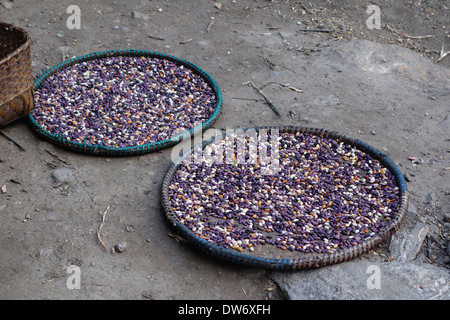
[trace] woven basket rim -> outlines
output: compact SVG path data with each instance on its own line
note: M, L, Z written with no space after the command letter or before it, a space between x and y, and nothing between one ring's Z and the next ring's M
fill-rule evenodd
M37 90L44 80L56 73L66 68L79 63L87 61L109 57L125 56L132 57L150 57L163 59L178 63L190 69L203 78L211 87L216 97L217 101L213 113L210 118L201 124L183 133L169 139L154 142L138 146L114 148L101 145L93 145L69 141L60 135L51 134L42 127L30 113L27 118L30 124L41 137L63 147L79 152L92 155L121 156L139 155L157 151L174 145L182 141L186 138L194 136L196 132L205 130L212 126L217 120L222 110L223 97L219 86L209 73L206 72L195 64L186 60L167 54L153 51L130 49L125 49L121 50L111 50L95 52L69 59L46 70L34 81L32 89Z
M6 29L7 28L13 29L13 30L18 32L27 38L26 39L25 41L21 46L17 48L12 52L8 54L0 60L0 66L7 61L8 61L15 56L19 55L22 52L32 45L32 39L28 32L24 29L8 23L2 22L0 22L0 28Z
M332 253L306 253L298 252L298 258L265 258L214 245L198 237L181 222L173 210L168 198L170 183L179 166L186 157L190 156L197 146L192 147L190 152L174 160L166 171L161 188L161 201L164 214L174 229L192 245L205 253L214 257L244 266L287 271L322 267L351 260L367 252L386 240L397 230L404 219L407 211L409 198L407 185L402 173L388 156L362 141L358 139L352 139L344 135L318 128L310 128L295 126L263 126L242 129L244 130L251 129L258 131L262 129L278 129L280 133L285 132L296 132L312 134L338 140L353 146L376 159L393 174L396 183L399 189L399 206L397 214L391 221L389 227L383 230L370 239L352 247L338 250ZM202 148L211 142L203 142Z

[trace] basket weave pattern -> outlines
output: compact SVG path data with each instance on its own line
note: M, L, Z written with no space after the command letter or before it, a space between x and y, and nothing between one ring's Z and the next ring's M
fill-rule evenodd
M33 78L31 64L31 46L32 40L24 30L5 23L0 23L0 30L6 37L11 38L7 40L22 43L12 52L8 52L7 55L0 59L0 127L4 126L9 123L21 117L28 115L34 107Z

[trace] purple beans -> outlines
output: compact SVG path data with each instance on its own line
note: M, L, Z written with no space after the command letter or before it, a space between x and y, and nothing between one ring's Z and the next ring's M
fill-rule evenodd
M32 114L35 119L43 129L54 135L60 135L69 141L118 148L136 146L169 139L175 130L180 129L190 130L194 124L206 121L213 113L217 102L214 92L204 79L190 69L169 60L154 58L118 56L87 61L66 68L47 78L35 92L36 107Z
M261 163L249 164L210 163L206 160L200 163L192 163L187 157L174 174L169 190L169 196L172 207L181 222L198 236L216 245L241 251L246 250L252 251L258 245L268 244L283 250L323 253L350 247L369 239L384 229L389 227L391 219L397 214L399 203L399 191L392 173L381 165L379 161L351 146L331 139L307 134L282 133L279 137L279 157L280 170L273 175L263 175Z

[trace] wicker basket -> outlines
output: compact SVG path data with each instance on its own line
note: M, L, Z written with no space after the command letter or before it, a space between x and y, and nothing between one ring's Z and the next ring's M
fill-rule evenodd
M31 64L31 55L30 50L32 41L29 35L22 29L9 24L0 22L0 128L11 122L30 113L34 106L33 78Z

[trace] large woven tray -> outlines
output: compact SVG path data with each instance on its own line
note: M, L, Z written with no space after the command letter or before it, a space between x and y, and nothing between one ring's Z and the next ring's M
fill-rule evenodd
M191 136L196 132L205 130L214 124L221 113L222 105L222 96L221 91L218 85L210 75L194 64L186 60L169 55L152 51L132 50L113 50L109 51L96 52L67 60L45 71L34 81L33 87L36 91L47 78L60 71L73 65L87 61L109 57L125 56L123 57L140 57L157 58L171 61L188 68L205 80L205 81L212 89L216 97L216 103L214 111L208 120L203 122L187 131L165 140L158 141L137 146L123 147L113 147L101 145L96 145L71 141L62 136L53 134L45 130L36 120L31 113L28 117L29 123L35 130L39 136L59 146L67 148L82 153L94 155L121 156L126 156L144 154L160 150L174 145L183 140L183 138Z
M391 159L387 156L359 139L352 139L334 132L321 129L296 127L278 127L280 133L287 132L293 133L297 132L320 136L348 144L378 160L382 166L390 171L394 177L399 194L398 203L398 211L395 216L390 222L389 227L384 229L366 241L352 247L340 249L332 253L293 252L280 250L270 245L261 246L260 250L252 252L241 252L213 244L201 238L182 223L172 207L169 197L169 187L174 176L184 159L194 152L194 148L187 154L180 157L169 166L162 184L161 195L162 207L166 217L178 234L192 245L211 256L248 267L255 267L282 270L292 270L322 267L350 260L367 252L389 238L399 227L406 213L408 205L408 189L402 174ZM252 128L257 131L264 129L272 129L272 127ZM203 148L210 143L205 141Z

